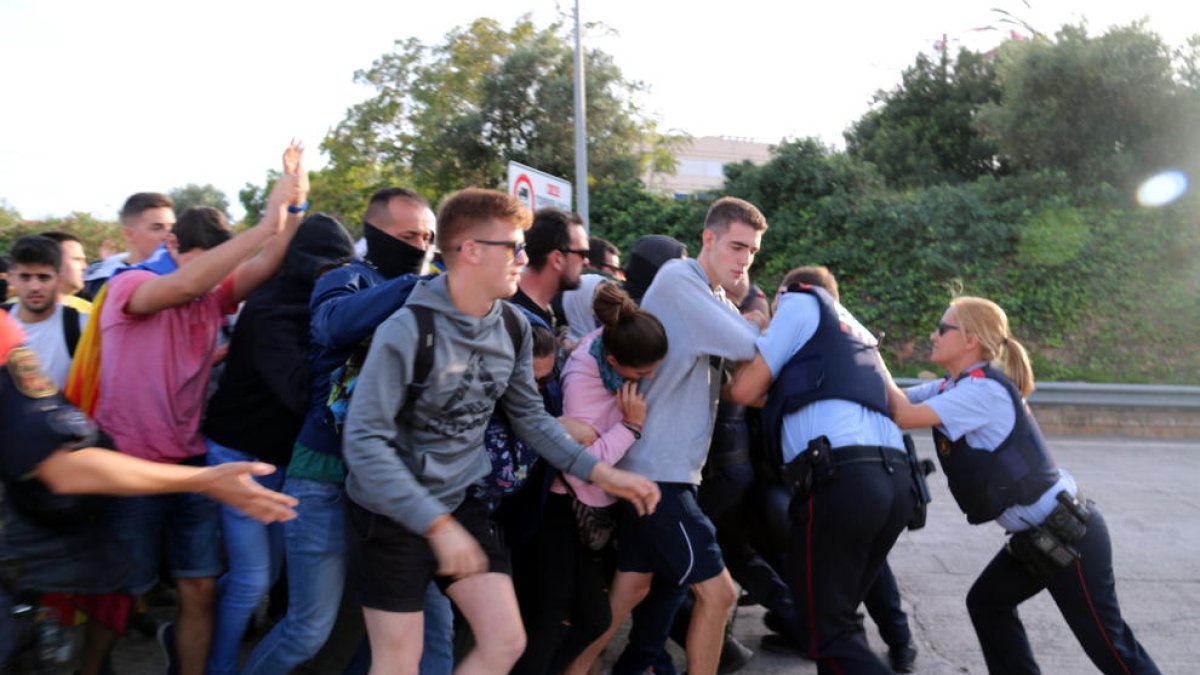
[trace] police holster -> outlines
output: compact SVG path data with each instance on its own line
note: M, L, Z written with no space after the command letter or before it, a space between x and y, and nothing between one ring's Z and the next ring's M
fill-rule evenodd
M1059 504L1040 525L1032 525L1027 529L1012 535L1006 545L1008 552L1016 558L1033 577L1048 582L1059 570L1071 566L1081 557L1072 545L1082 539L1086 532L1090 514L1081 492L1073 497L1065 489L1056 496Z
M811 440L805 452L799 454L783 467L783 477L793 496L793 501L802 501L807 498L816 485L831 482L836 476L837 471L828 439L824 435Z
M933 461L928 459L923 460L918 457L913 439L910 434L903 434L903 440L913 481L914 497L914 510L906 529L917 530L925 527L927 515L927 506L932 500L926 477L937 470Z

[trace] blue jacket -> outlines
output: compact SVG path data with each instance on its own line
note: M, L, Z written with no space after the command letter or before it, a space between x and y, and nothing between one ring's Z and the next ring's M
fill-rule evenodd
M389 280L367 262L357 259L341 267L331 270L318 279L309 303L311 311L309 364L310 382L310 405L297 441L314 451L341 457L341 439L326 417L326 405L331 389L330 377L333 371L344 363L366 338L370 337L378 326L403 305L418 280L425 278L417 275L401 275Z

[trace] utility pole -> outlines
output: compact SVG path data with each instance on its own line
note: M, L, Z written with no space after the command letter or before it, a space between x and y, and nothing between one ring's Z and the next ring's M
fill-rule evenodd
M580 11L580 0L575 0L575 77L574 81L575 103L575 178L576 210L583 220L585 228L590 230L588 190L588 170L586 124L586 98L584 64L584 55L582 43L582 25Z

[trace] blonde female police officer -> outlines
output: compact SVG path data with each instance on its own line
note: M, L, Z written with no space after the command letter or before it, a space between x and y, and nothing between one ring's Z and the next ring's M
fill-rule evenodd
M1109 535L1103 518L1092 502L1085 500L1074 478L1055 464L1024 398L1033 391L1033 375L1025 349L1011 336L1005 311L987 299L961 296L952 301L932 335L932 360L947 370L946 378L901 391L892 383L888 402L900 428L932 427L937 453L954 498L972 525L994 520L1012 535L968 591L967 604L990 673L1040 673L1016 610L1017 605L1047 588L1091 661L1104 673L1159 673L1158 669L1121 616L1115 591ZM992 363L1003 357L1003 371Z

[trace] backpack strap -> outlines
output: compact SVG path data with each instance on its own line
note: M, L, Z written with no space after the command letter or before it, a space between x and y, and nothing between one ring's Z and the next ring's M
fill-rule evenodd
M501 301L501 312L504 323L513 345L514 351L514 367L519 355L521 344L521 328L519 319L514 308L507 302Z
M414 305L408 307L416 319L418 328L417 350L414 356L413 376L408 388L405 403L400 414L408 413L427 386L427 380L432 370L435 350L435 335L433 310L426 306ZM514 347L514 354L520 351L521 333L520 321L512 307L502 301L501 308L503 321Z
M429 307L418 305L408 307L417 321L418 330L417 349L414 356L413 375L408 387L405 403L401 412L408 413L426 388L428 378L433 366L435 338L433 311Z
M78 344L81 338L80 317L80 312L76 309L69 306L63 305L63 329L64 337L69 355L73 358Z

